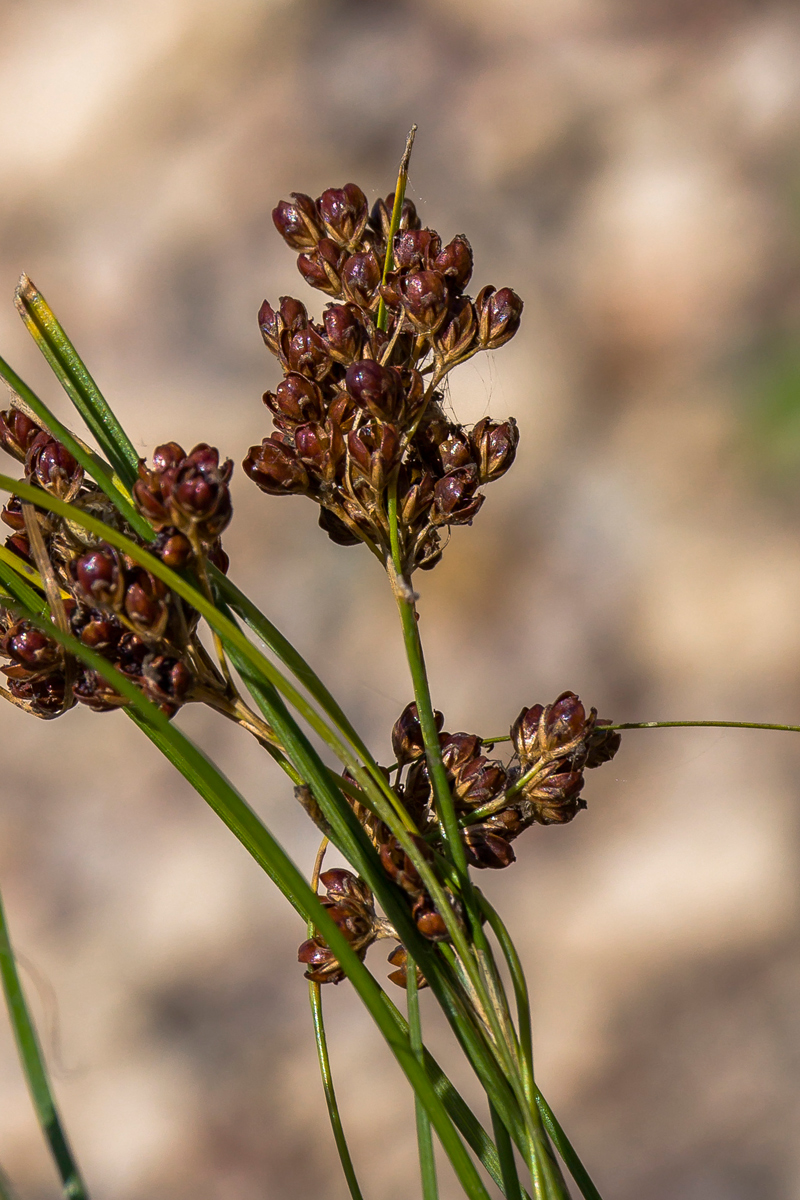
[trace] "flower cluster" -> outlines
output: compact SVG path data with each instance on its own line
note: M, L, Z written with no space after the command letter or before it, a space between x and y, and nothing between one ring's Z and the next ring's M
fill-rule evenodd
M568 690L550 704L524 708L510 730L513 757L506 765L483 752L493 748L474 733L443 731L444 717L435 713L442 758L469 863L479 869L503 869L516 860L512 842L531 825L565 824L587 805L580 795L584 784L584 772L612 759L620 745L620 734L598 717L594 707L588 713L578 696ZM427 860L433 862L434 850L444 850L416 704L407 705L391 730L396 774L393 789L415 825L414 843ZM352 807L378 851L384 870L408 897L411 914L421 934L432 942L448 938L446 926L407 853L384 825L374 819L365 807L355 800ZM322 938L314 938L313 961L309 942L301 950L301 961L321 964L320 983L337 974L338 964ZM406 953L401 946L389 958L397 970L388 977L399 986L406 985ZM448 891L448 898L460 920L460 902ZM365 952L374 937L365 936L358 946ZM369 892L368 910L374 922L373 898Z
M196 636L198 615L154 575L77 523L37 509L12 496L0 515L12 531L5 546L39 572L47 589L53 620L88 647L102 655L170 717L186 701L223 695L225 685ZM200 445L188 456L175 442L156 450L153 470L142 465L134 497L140 511L150 519L159 533L149 549L170 566L189 567L200 552L225 569L227 561L218 539L231 514L227 482L232 464L220 467L217 451ZM9 699L44 719L58 716L79 702L98 712L113 710L127 702L99 673L77 661L36 625L0 608L0 653L10 661L2 670L8 681ZM143 544L65 447L22 412L12 409L0 415L0 446L23 464L26 480Z
M277 431L249 450L243 465L246 473L265 493L308 495L320 505L320 524L339 545L366 543L384 562L390 557L390 492L395 497L402 572L432 567L442 555L441 531L453 525L470 524L485 500L480 488L504 474L515 457L518 435L515 422L483 419L471 430L445 416L441 386L450 369L477 353L504 345L518 330L523 301L509 288L484 287L473 300L466 292L474 261L469 241L459 234L445 245L436 231L422 227L412 202L405 201L392 247L392 268L383 280L393 194L370 209L364 193L354 184L328 190L316 199L296 192L273 211L274 224L290 247L298 251L298 269L308 284L333 298L316 323L301 301L284 296L276 310L266 300L258 316L263 339L285 374L275 391L263 395Z
M366 884L346 868L334 868L321 873L320 880L327 893L322 902L328 913L357 955L363 960L370 945L380 937L393 936L393 932L386 922L376 916L372 892ZM305 977L317 983L340 982L345 976L332 952L320 935L316 935L302 944L298 952L298 960L307 966Z

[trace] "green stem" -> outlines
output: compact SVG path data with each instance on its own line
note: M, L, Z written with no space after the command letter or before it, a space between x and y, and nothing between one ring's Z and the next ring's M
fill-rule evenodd
M462 880L465 892L469 890L468 864L450 789L443 763L422 646L418 628L418 618L414 600L406 597L413 594L403 572L399 543L397 500L397 480L395 476L388 490L388 510L392 563L396 577L394 588L419 720L434 794L441 833L451 859Z
M382 284L386 283L388 275L393 268L393 246L394 238L399 228L408 177L408 169L410 157L418 125L414 124L411 128L399 169L389 230L387 238L387 245L382 277ZM377 329L386 330L388 325L388 314L384 299L381 296L376 321Z
M416 1125L423 1200L438 1200L438 1189L434 1151L430 1119L418 1096L415 1096ZM421 1065L424 1065L424 1046L422 1036L418 986L415 961L408 954L406 965L408 1015L409 1032L412 1049Z
M750 729L796 732L800 733L800 726L769 723L726 721L704 720L690 720L686 721L662 721L621 723L603 727L604 730L617 731L658 728L675 728L698 727Z
M523 1192L519 1179L513 1147L509 1134L493 1105L489 1104L494 1135L499 1157L503 1180L503 1184L506 1200L523 1200Z
M363 1200L342 1124L335 1092L331 1070L324 1024L320 984L309 980L309 994L315 1034L315 1039L325 1098L334 1139L348 1187L353 1200Z
M39 1124L50 1148L62 1181L64 1194L70 1200L87 1200L87 1191L63 1128L49 1082L43 1057L34 1026L25 999L15 962L2 903L0 897L0 973L6 1001L20 1057Z

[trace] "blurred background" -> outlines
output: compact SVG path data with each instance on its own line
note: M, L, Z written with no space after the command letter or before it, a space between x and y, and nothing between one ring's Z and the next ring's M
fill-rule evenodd
M441 566L421 578L423 630L436 700L450 728L500 734L523 707L570 689L614 719L800 720L800 11L776 0L225 0L0 0L0 348L63 417L69 408L14 313L12 291L23 268L44 292L144 455L162 440L211 441L237 461L271 429L259 395L279 378L255 323L261 300L305 291L269 216L280 197L355 181L372 197L390 191L409 124L419 122L409 190L425 223L473 241L476 284L512 285L527 302L521 334L497 356L476 359L453 375L451 402L463 421L517 416L522 437L515 470L493 487L473 529L457 529ZM47 728L7 705L1 715L0 872L12 931L66 1121L94 1196L117 1200L345 1198L327 1125L297 949L303 926L227 831L123 716L76 711ZM607 1200L788 1200L800 1198L800 915L798 911L800 741L786 733L662 729L627 733L619 757L587 780L588 809L571 826L528 831L513 869L480 879L509 922L532 982L538 1080ZM302 649L386 762L390 725L411 696L391 594L366 551L332 546L307 501L264 497L236 470L236 519L225 539L236 579ZM398 1072L345 985L324 994L343 1115L366 1195L388 1200L419 1194L412 1104ZM317 837L256 745L204 711L188 711L180 724L218 760L306 871ZM0 1159L21 1200L58 1195L4 1020L0 1022ZM425 1007L431 1044L474 1096L430 1004ZM445 1169L442 1196L459 1194ZM380 947L369 961L383 978Z

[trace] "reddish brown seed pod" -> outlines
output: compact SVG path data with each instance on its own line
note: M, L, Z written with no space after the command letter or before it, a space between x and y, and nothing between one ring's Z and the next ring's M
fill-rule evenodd
M276 228L290 247L297 250L312 249L322 237L322 227L319 214L315 203L311 197L303 193L291 193L291 201L281 201L272 212L272 218Z
M251 447L243 463L243 469L262 491L272 495L303 494L308 492L310 485L309 475L297 456L296 451L274 435L264 439L260 447Z

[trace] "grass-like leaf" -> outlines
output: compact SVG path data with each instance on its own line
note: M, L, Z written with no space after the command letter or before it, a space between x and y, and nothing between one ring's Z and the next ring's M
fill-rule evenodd
M408 1037L404 1037L384 1005L380 988L296 866L234 788L215 767L138 689L104 658L36 613L25 611L20 604L19 611L71 653L106 679L136 710L138 723L161 747L169 746L169 757L221 817L289 899L320 930L366 1007L426 1110L465 1192L473 1200L489 1200L485 1187L424 1067L417 1060ZM7 600L6 607L17 608L16 602Z
M324 1023L320 984L309 981L309 992L318 1058L322 1079L324 1093L334 1139L342 1168L352 1200L364 1200L357 1178L342 1124L334 1087Z
M17 1046L39 1124L48 1143L62 1182L64 1194L69 1200L88 1200L88 1193L68 1142L51 1089L41 1049L20 981L12 948L2 902L0 897L0 975Z
M130 488L137 475L139 456L56 317L43 297L24 273L15 292L15 303L28 330L103 452L125 485Z
M423 1200L438 1200L438 1185L430 1119L419 1098L415 1096L415 1110L417 1137ZM411 1046L420 1063L424 1065L424 1059L419 996L415 963L409 954L407 961L407 992L408 1018Z

